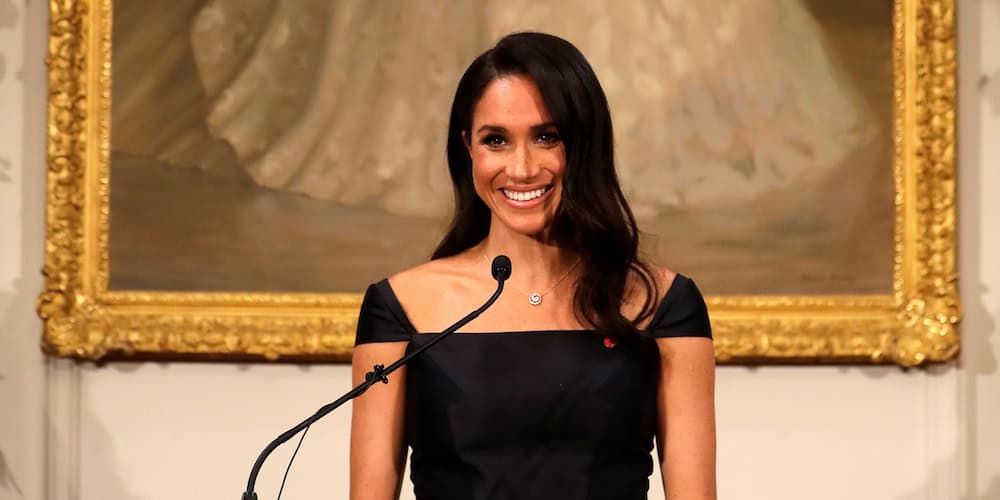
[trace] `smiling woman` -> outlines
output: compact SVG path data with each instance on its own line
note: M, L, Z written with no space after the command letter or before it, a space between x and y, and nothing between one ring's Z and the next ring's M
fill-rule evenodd
M547 499L557 497L603 499L646 499L654 438L660 440L660 461L667 498L715 499L714 355L706 303L691 279L639 259L636 223L616 177L609 105L590 64L571 43L551 35L527 32L508 35L473 61L458 84L448 128L448 164L457 201L452 225L430 261L370 285L361 308L353 360L356 383L373 363L384 364L423 344L471 308L495 286L488 271L489 255L507 254L513 265L508 284L529 298L506 294L449 340L409 362L403 375L356 399L352 421L351 496L354 500L391 499L400 483L407 446L413 449L412 478L417 498Z
M514 255L516 261L550 261L553 276L582 260L581 278L573 289L573 318L610 331L628 336L638 322L650 317L658 292L651 268L638 259L638 229L617 179L610 111L606 96L589 63L571 43L556 37L531 33L506 37L506 50L488 51L476 58L460 79L451 111L447 143L449 171L456 191L455 214L449 230L432 256L436 259L458 256L474 247L489 255L522 247L525 239L556 248L560 251ZM633 322L624 318L619 309L627 287L641 287L643 299ZM545 289L553 282L552 277L528 267L522 289ZM541 198L525 200L529 192L543 190Z

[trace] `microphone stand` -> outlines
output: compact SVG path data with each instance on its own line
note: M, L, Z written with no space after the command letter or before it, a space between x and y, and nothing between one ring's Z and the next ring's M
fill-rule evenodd
M289 440L297 434L339 407L345 403L361 395L377 382L388 383L388 375L404 365L410 360L433 346L463 326L477 317L494 303L502 293L504 286L504 282L509 275L510 264L507 260L506 271L498 274L496 270L496 262L494 262L494 276L498 282L497 289L484 305L475 310L442 332L429 342L386 367L380 364L375 365L365 376L365 380L335 401L320 408L317 412L294 427L283 433L268 444L258 457L252 468L248 481L246 490L242 495L242 500L257 500L257 495L254 491L256 480L263 463L276 448Z

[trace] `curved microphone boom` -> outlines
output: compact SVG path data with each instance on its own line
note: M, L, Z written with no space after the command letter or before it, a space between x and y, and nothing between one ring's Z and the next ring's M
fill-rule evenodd
M498 255L492 262L491 268L492 276L497 282L497 287L494 293L483 305L443 331L429 342L386 367L377 364L364 376L366 380L335 401L324 406L304 421L280 435L267 445L258 457L252 468L248 481L246 490L242 495L242 500L257 500L257 495L254 491L256 480L263 463L276 448L290 439L345 403L361 395L377 382L388 383L388 375L477 317L494 303L502 293L505 281L511 276L511 261L506 255Z

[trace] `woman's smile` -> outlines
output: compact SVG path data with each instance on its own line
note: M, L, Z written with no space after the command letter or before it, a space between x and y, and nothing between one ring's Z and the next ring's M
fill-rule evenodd
M502 188L498 191L505 197L507 204L515 208L530 208L541 204L551 190L551 184L536 188L528 187L516 187Z

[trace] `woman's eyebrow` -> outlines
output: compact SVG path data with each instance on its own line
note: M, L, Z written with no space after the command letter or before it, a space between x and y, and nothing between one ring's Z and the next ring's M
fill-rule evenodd
M477 134L484 132L504 133L508 130L502 126L494 125L487 124L482 126L477 130Z
M507 128L498 125L484 124L476 132L477 134L485 132L502 133L507 133ZM547 129L556 128L555 122L549 121L550 122L545 122L531 126L530 129L534 132L542 131Z
M532 126L531 129L536 132L545 130L550 129L557 128L555 122L550 121L546 122L536 125Z

